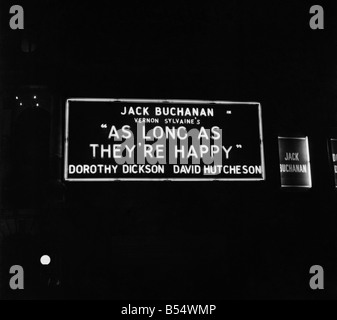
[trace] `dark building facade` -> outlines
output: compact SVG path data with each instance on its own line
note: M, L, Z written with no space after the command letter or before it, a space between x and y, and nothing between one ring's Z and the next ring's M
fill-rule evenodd
M336 4L323 4L325 29L313 31L309 25L311 5L304 1L263 3L258 1L242 2L231 0L219 6L209 4L190 6L172 4L149 7L142 3L114 6L107 2L48 1L22 1L25 12L25 29L12 31L9 26L11 1L1 1L1 90L0 103L1 131L0 154L1 159L0 226L0 297L4 299L39 299L43 298L98 299L324 299L337 297L336 191L329 139L337 138L336 85ZM262 181L185 182L133 181L105 182L69 182L64 179L65 102L68 98L114 98L255 101L261 103L266 179ZM281 188L278 136L293 137L308 137L310 155L312 188ZM25 271L25 290L11 290L8 284L10 278L9 269L11 265L22 265ZM321 265L325 272L325 290L311 290L309 269L314 265ZM39 259L45 253L51 257L50 265L42 266Z

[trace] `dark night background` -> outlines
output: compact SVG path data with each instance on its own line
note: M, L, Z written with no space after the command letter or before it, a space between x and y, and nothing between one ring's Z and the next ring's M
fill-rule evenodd
M336 88L337 3L333 1L222 1L221 6L212 3L196 4L146 4L142 1L115 4L111 1L62 1L50 0L13 2L6 0L1 2L1 65L1 136L0 299L70 298L74 299L337 299L337 282L336 195L327 144L327 138L337 137ZM90 97L259 101L262 107L266 171L266 182L158 182L66 183L62 181L64 104L68 97ZM313 189L281 191L280 186L277 135L308 135L309 139ZM15 264L23 265L25 272L25 290L9 290L9 267ZM9 7L14 4L21 4L25 11L25 30L9 29ZM325 290L311 290L309 269L312 265L322 265L325 271ZM311 30L309 8L316 3L324 8L325 30ZM41 254L50 254L52 261L49 266L41 266L39 261ZM35 93L40 104L37 109L29 106ZM24 104L21 109L14 96L19 96Z

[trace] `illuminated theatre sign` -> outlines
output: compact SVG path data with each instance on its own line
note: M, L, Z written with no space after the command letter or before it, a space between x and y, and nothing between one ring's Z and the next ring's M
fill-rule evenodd
M309 154L308 137L278 137L279 153L280 169L281 183L281 187L298 187L311 188L312 185L311 178L310 159Z
M105 99L68 99L66 103L65 148L65 159L64 176L66 181L102 181L125 180L222 180L248 181L265 179L261 115L261 107L259 103L248 103L213 101L164 100Z

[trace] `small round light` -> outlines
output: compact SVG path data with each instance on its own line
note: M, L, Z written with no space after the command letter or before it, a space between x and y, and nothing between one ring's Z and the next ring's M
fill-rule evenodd
M47 255L43 255L42 257L41 255L40 262L42 265L49 265L51 261L51 258Z
M36 103L37 108L39 105L39 103Z
M15 99L18 100L19 98L20 97L16 96Z
M24 105L22 104L24 103L20 102L20 106Z
M37 99L37 96L36 95L32 98Z

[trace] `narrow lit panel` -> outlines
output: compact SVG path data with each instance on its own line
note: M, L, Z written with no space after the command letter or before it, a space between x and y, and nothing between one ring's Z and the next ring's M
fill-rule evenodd
M278 137L279 155L281 185L281 187L307 188L311 188L312 185L309 150L308 137Z
M331 137L330 142L331 159L332 163L334 176L334 180L335 188L337 188L337 139Z

